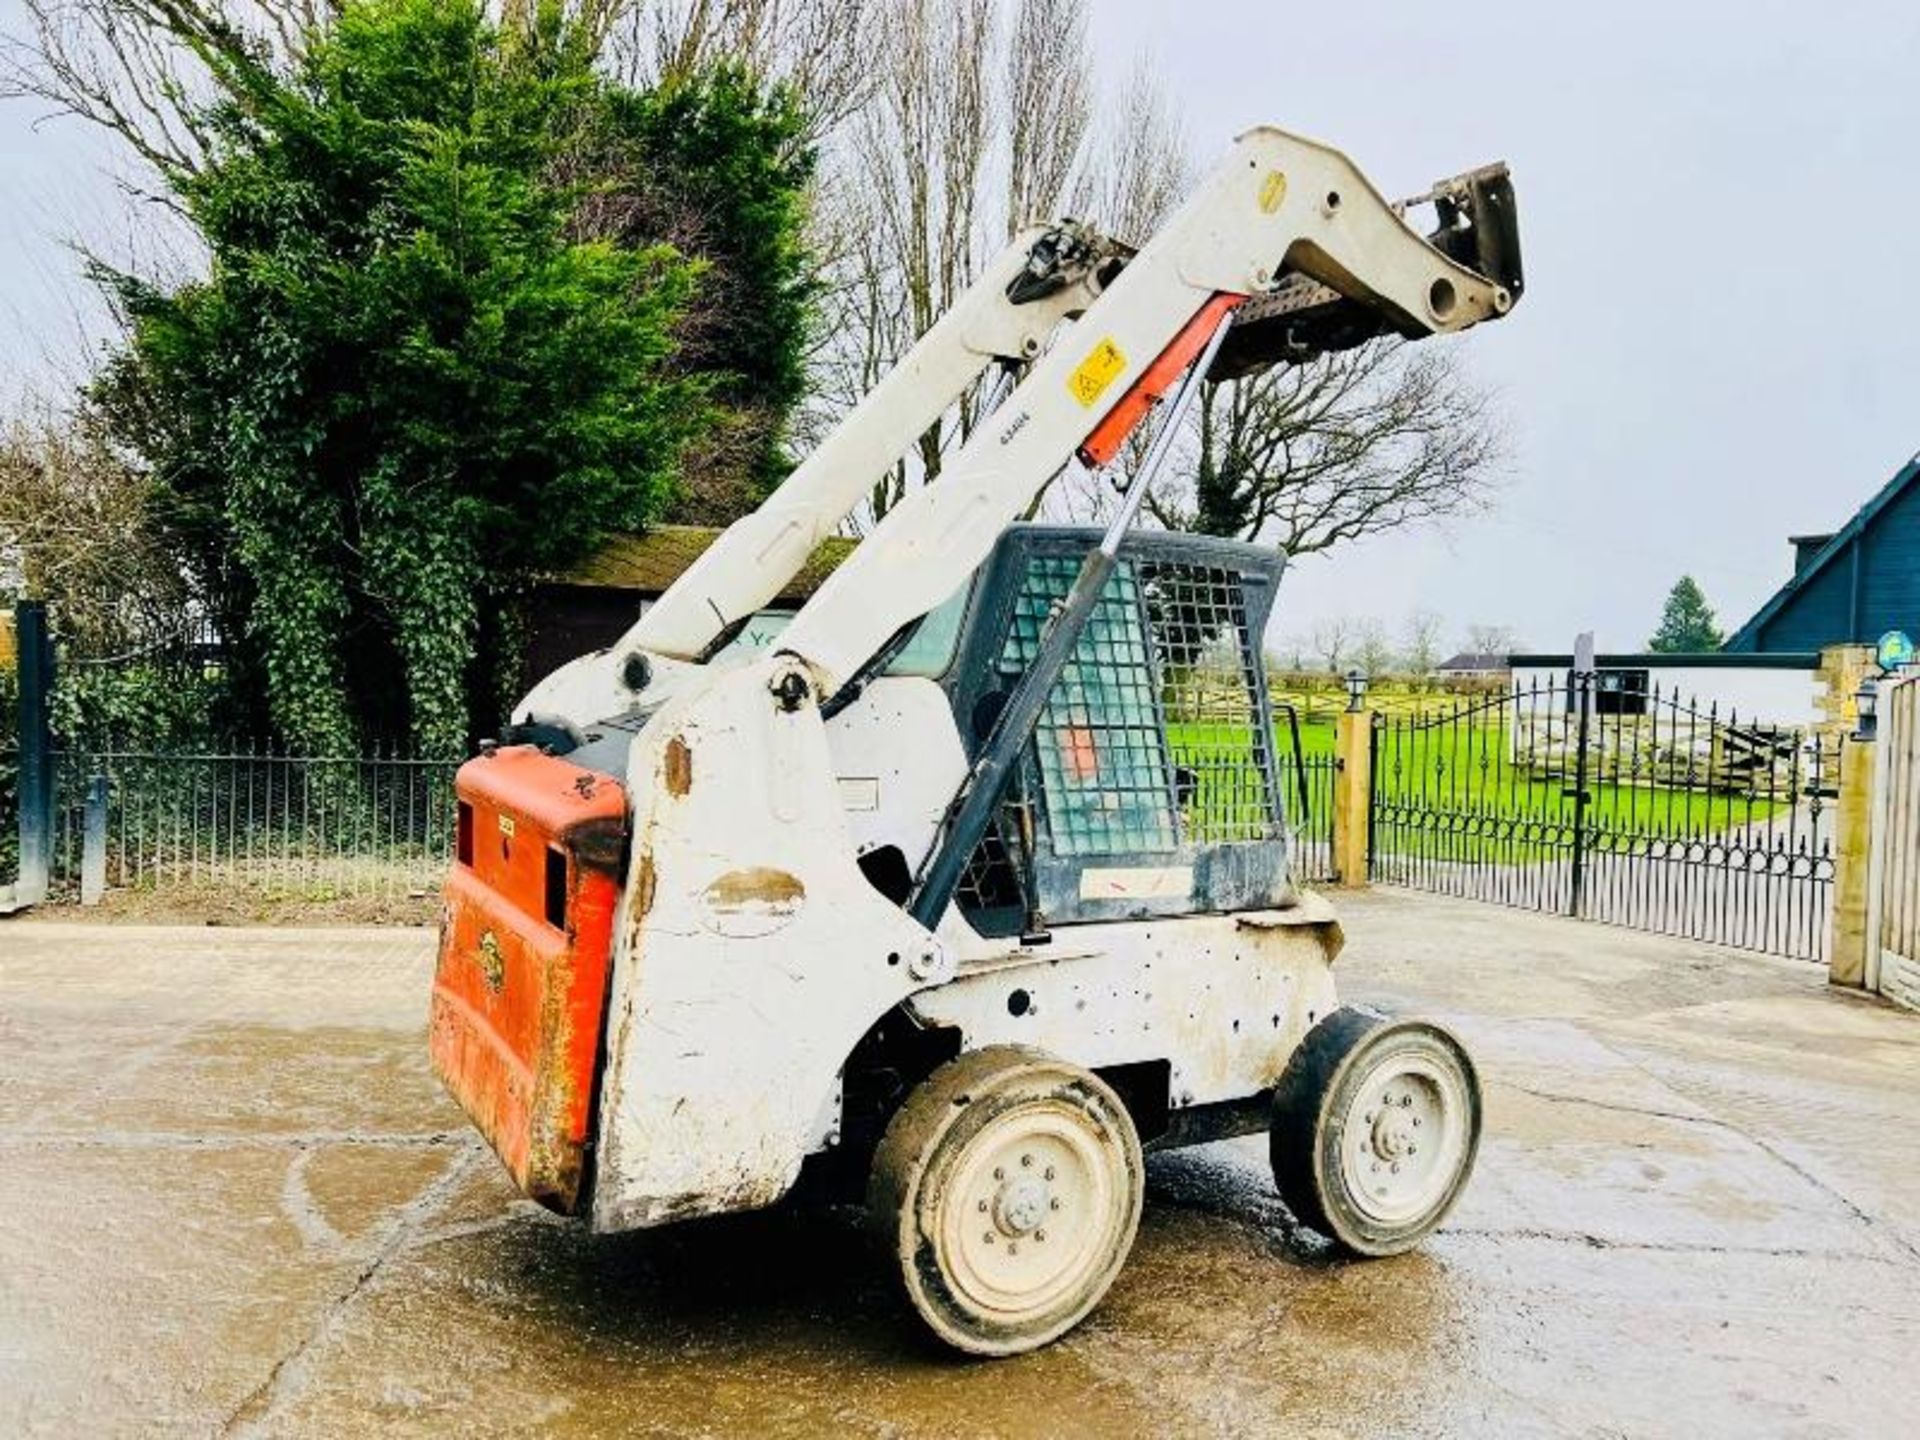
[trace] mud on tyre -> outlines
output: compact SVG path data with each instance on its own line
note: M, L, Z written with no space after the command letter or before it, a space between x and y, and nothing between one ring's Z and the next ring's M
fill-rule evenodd
M1075 1326L1097 1305L1122 1267L1136 1235L1144 1194L1144 1168L1136 1129L1120 1097L1093 1073L1026 1046L992 1046L962 1056L936 1071L909 1096L890 1123L873 1159L867 1213L892 1275L913 1310L940 1341L969 1354L1002 1357L1042 1346Z
M1412 1249L1448 1215L1467 1183L1476 1157L1482 1125L1481 1091L1473 1064L1458 1040L1440 1025L1416 1019L1394 1020L1370 1011L1346 1006L1316 1024L1293 1056L1276 1090L1270 1136L1271 1165L1282 1200L1300 1221L1358 1255L1385 1256Z

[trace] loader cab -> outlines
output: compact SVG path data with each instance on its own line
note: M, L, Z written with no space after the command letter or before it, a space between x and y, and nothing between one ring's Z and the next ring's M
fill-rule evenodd
M1202 537L1147 533L1130 539L1069 665L1054 688L991 829L970 859L955 901L972 926L989 936L1031 934L1077 923L1269 908L1291 903L1287 822L1260 646L1284 560L1272 549ZM1016 525L1004 535L966 597L932 613L891 664L951 654L942 679L969 755L978 755L1008 694L1034 655L1052 607L1064 597L1098 530Z

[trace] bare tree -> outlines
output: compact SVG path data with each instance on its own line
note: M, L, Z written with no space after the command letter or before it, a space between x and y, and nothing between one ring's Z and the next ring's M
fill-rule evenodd
M89 417L67 417L42 404L30 404L0 431L0 574L16 592L54 603L64 632L98 653L181 613L186 597L186 583L161 541L153 510L153 487L123 461Z
M669 82L705 71L720 63L739 63L764 79L788 85L806 107L809 142L830 134L869 101L883 76L865 42L888 0L651 0L602 0L607 9L605 53L614 71L631 83Z
M883 80L872 103L854 122L853 155L864 219L874 227L871 239L856 252L861 263L850 284L861 318L894 323L859 337L865 351L858 369L883 371L937 320L973 278L981 237L979 204L991 134L992 74L996 14L991 0L896 0L878 39ZM947 436L938 425L921 438L915 459L926 480L938 476ZM905 493L910 468L904 459L874 491L873 512L882 514Z
M1151 237L1186 195L1197 175L1187 135L1150 65L1143 58L1132 67L1115 101L1104 109L1103 118L1089 134L1069 200L1072 211L1114 237L1137 244ZM1072 465L1042 494L1034 509L1057 519L1078 523L1103 522L1144 458L1157 427L1145 424L1133 431L1104 475L1089 474Z
M1086 0L1021 0L1015 9L1010 38L1005 99L1008 139L1005 232L1009 238L1026 225L1049 222L1071 183L1089 121L1091 81L1085 62L1088 38Z
M1502 625L1476 624L1468 627L1466 633L1466 648L1469 653L1478 656L1489 656L1503 659L1519 647L1516 632L1510 627Z
M1016 0L1004 37L998 0L885 0L865 53L880 79L869 102L829 145L815 225L836 255L828 270L822 346L815 358L820 391L805 428L817 434L887 371L972 283L985 259L1023 224L1057 208L1082 151L1088 112L1086 0ZM868 517L881 517L914 484L937 479L948 447L971 430L977 401L970 395L874 487Z
M0 32L0 98L36 99L54 115L70 116L108 130L161 174L198 171L208 159L211 137L202 108L211 74L263 64L282 69L302 56L310 37L337 17L343 0L16 0L19 19ZM560 0L569 42L599 57L616 25L637 8L641 0ZM496 17L509 35L527 34L542 17L536 0L493 0ZM707 5L691 0L699 8L741 9L740 1ZM790 8L820 10L829 0ZM229 90L245 96L251 87L239 86ZM760 8L781 8L768 0Z
M1306 669L1304 642L1299 636L1289 636L1282 640L1278 648L1267 652L1266 659L1268 669L1295 672L1300 672Z
M1428 609L1416 609L1408 615L1403 625L1403 657L1408 673L1419 680L1429 677L1442 659L1441 650L1444 622L1438 614Z
M145 162L163 173L196 170L206 158L210 137L196 111L195 98L204 94L209 68L246 62L298 35L300 3L226 6L218 0L20 0L17 19L0 37L0 98L36 100L53 114L74 117L112 132Z
M1339 674L1357 638L1357 628L1353 618L1346 616L1329 616L1315 623L1306 637L1306 648L1319 662L1325 673Z
M1189 190L1196 174L1187 134L1147 58L1137 59L1072 191L1074 212L1116 238L1138 245L1149 239Z
M1357 622L1353 650L1354 663L1368 679L1375 679L1391 671L1397 658L1392 644L1385 629L1377 619L1366 617Z
M1191 464L1149 499L1154 514L1168 527L1270 541L1291 554L1310 553L1374 533L1483 508L1502 463L1505 448L1488 397L1461 372L1452 350L1439 340L1413 346L1390 339L1206 388L1197 410Z

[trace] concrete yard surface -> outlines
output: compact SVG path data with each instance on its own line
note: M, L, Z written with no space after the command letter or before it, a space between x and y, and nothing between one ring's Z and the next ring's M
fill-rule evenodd
M1338 969L1346 997L1429 1014L1456 1026L1479 1061L1489 1106L1479 1171L1451 1223L1418 1254L1374 1263L1334 1259L1279 1206L1256 1139L1152 1159L1147 1214L1131 1264L1090 1322L1049 1350L1008 1362L957 1362L919 1342L850 1211L768 1213L597 1240L519 1200L428 1072L422 1036L433 938L424 931L100 927L15 920L0 927L0 1435L177 1435L1336 1436L1892 1436L1913 1434L1920 1355L1920 1018L1830 992L1818 968L1405 891L1343 899L1350 945Z

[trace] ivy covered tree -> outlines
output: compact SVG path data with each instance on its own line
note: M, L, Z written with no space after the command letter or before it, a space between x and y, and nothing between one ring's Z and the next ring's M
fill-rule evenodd
M219 616L273 728L293 744L340 753L369 737L407 733L421 749L456 753L517 683L514 607L531 575L567 565L611 530L644 528L676 501L686 460L725 435L724 460L761 487L777 476L779 426L796 393L808 298L799 236L809 161L793 105L736 71L687 76L653 93L622 87L595 68L595 40L558 3L509 8L506 25L491 24L481 0L350 0L287 61L239 46L199 46L212 97L191 112L205 158L164 171L171 199L205 242L206 278L169 288L126 273L100 272L127 321L128 341L99 377L93 398L115 434L150 469L166 530Z
M781 442L787 417L806 389L806 344L815 292L812 260L803 239L813 152L801 144L808 118L788 91L765 93L749 73L732 65L695 77L672 76L650 92L608 89L595 129L583 138L574 160L599 182L580 211L580 222L618 244L643 246L661 235L705 263L688 315L679 328L677 365L712 376L715 423L686 454L670 518L702 524L725 524L764 497L789 469Z
M1691 576L1683 576L1673 586L1665 602L1659 627L1648 642L1648 650L1654 653L1694 653L1714 651L1720 648L1725 638L1701 589Z

